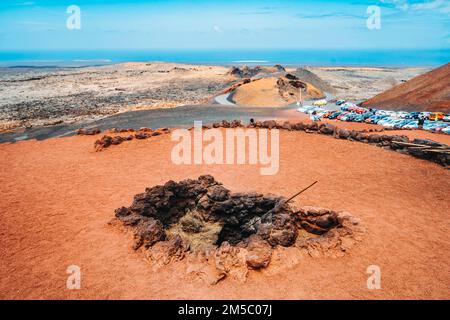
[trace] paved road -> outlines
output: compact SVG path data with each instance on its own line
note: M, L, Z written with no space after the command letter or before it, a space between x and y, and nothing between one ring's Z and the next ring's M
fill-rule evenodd
M217 96L214 98L215 102L216 102L221 105L234 106L236 106L236 104L229 100L230 93L226 93L228 94L224 94Z
M193 126L195 120L201 120L205 124L211 123L223 120L230 120L239 119L247 123L250 118L259 119L263 119L276 118L284 110L295 108L295 105L283 108L254 108L224 105L212 104L211 105L191 106L184 106L171 109L139 110L118 114L99 120L88 123L70 124L60 125L45 127L39 127L8 133L0 134L0 143L31 139L43 140L54 137L61 137L74 135L79 128L98 128L101 130L106 130L112 128L131 128L138 129L142 127L158 128L163 127L188 127Z

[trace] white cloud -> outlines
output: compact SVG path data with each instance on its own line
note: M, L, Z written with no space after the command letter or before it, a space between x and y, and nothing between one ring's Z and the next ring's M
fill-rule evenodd
M380 0L381 2L382 3L390 5L392 5L396 8L404 11L408 10L410 7L410 6L407 0Z
M223 31L219 26L215 25L213 28L214 31L218 33L223 33Z
M407 0L380 0L382 3L392 5L398 9L405 11L409 10L416 11L421 11L432 10L437 11L443 13L450 13L450 0L430 0L419 3L410 4Z

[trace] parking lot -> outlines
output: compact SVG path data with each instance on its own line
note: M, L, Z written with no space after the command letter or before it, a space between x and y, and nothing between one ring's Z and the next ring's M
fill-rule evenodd
M421 129L432 132L450 134L450 115L439 112L413 112L397 111L381 110L373 108L369 109L360 107L353 103L342 101L337 101L334 108L330 108L330 104L323 100L319 100L310 105L302 106L297 109L297 111L307 114L314 120L326 119L343 121L348 122L355 122L380 125L389 129Z

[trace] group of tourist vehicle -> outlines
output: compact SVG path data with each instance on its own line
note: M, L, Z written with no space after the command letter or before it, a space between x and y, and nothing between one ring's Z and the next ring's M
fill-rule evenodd
M450 115L439 112L415 112L397 111L381 110L370 108L371 109L360 107L350 102L344 102L340 99L336 104L340 106L339 110L330 110L326 109L321 106L302 106L296 110L308 114L314 114L315 117L352 122L362 122L370 124L377 124L385 127L395 129L419 129L419 119L425 120L421 129L434 132L440 132L450 134Z

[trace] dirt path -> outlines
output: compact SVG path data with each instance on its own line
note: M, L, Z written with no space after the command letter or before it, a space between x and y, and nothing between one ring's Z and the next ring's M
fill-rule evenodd
M39 141L24 141L13 144L0 144L0 244L0 298L119 298L123 299L142 298L156 299L165 298L273 298L277 299L364 298L450 298L449 288L450 280L449 202L450 172L435 164L368 145L298 132L282 132L280 139L280 172L274 176L259 176L259 166L174 166L170 160L170 151L173 145L169 135L125 143L99 153L94 152L93 143L97 137L74 137ZM364 240L343 257L334 259L321 257L300 256L295 248L279 250L270 267L262 272L252 272L246 284L227 279L215 286L204 285L196 276L187 275L188 264L182 262L154 271L144 260L142 253L132 251L132 237L108 225L117 207L130 204L133 196L146 188L172 179L178 180L210 173L232 191L254 191L288 196L312 181L319 180L319 184L296 201L302 205L313 205L348 211L361 219L367 230ZM80 265L82 274L82 290L66 290L66 268L71 264ZM382 290L368 290L366 268L370 265L379 265L382 272Z

